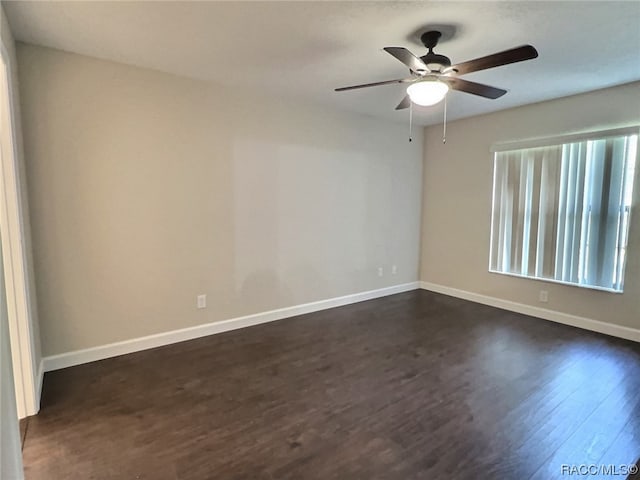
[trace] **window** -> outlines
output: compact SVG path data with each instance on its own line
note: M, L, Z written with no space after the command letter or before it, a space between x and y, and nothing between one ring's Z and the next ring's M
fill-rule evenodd
M490 271L619 292L623 290L624 274L639 131L635 128L570 137L560 140L529 144L527 148L508 146L495 149L490 265Z

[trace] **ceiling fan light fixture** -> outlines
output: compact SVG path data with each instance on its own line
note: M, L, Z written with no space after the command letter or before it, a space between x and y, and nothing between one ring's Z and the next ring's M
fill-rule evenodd
M422 106L431 106L436 104L443 100L449 89L449 86L445 83L434 79L432 80L424 80L410 85L407 89L407 93L413 103Z

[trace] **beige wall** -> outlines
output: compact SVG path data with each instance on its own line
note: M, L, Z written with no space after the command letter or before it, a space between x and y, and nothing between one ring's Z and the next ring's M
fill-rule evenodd
M294 98L287 101L267 100L268 95L238 91L151 71L33 46L19 45L18 50L36 271L44 355L51 355L258 312L414 281L418 279L422 153L421 134L408 144L406 125L388 123L361 116L332 112L321 106L302 106ZM208 294L208 309L196 310L196 294ZM384 267L384 277L377 277L378 266ZM394 263L399 273L389 274Z
M423 212L421 251L421 280L461 290L634 328L640 328L640 215L637 211L632 219L624 294L616 294L488 273L492 182L492 156L490 150L491 143L640 124L640 82L458 121L447 125L447 144L442 145L442 126L426 128L424 155ZM549 302L543 305L537 301L540 289L549 291ZM640 185L636 183L635 199L640 198Z

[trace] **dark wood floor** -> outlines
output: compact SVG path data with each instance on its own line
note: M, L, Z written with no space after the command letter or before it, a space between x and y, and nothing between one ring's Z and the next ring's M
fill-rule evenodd
M640 345L428 292L415 291L45 374L42 412L28 421L24 453L27 480L86 479L317 479L362 480L457 479L562 479L562 464L632 464L640 457ZM599 474L598 478L625 478Z

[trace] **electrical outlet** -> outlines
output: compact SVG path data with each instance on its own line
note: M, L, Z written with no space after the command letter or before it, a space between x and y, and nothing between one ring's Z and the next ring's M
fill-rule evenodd
M397 274L397 266L395 265L393 265L391 271L392 274L395 275Z
M378 270L378 276L381 277L383 276L384 272L383 267L379 267Z
M548 301L548 291L542 290L539 293L539 301L543 303L547 303Z
M206 294L202 294L197 296L197 308L200 309L206 308L207 305L206 300Z

